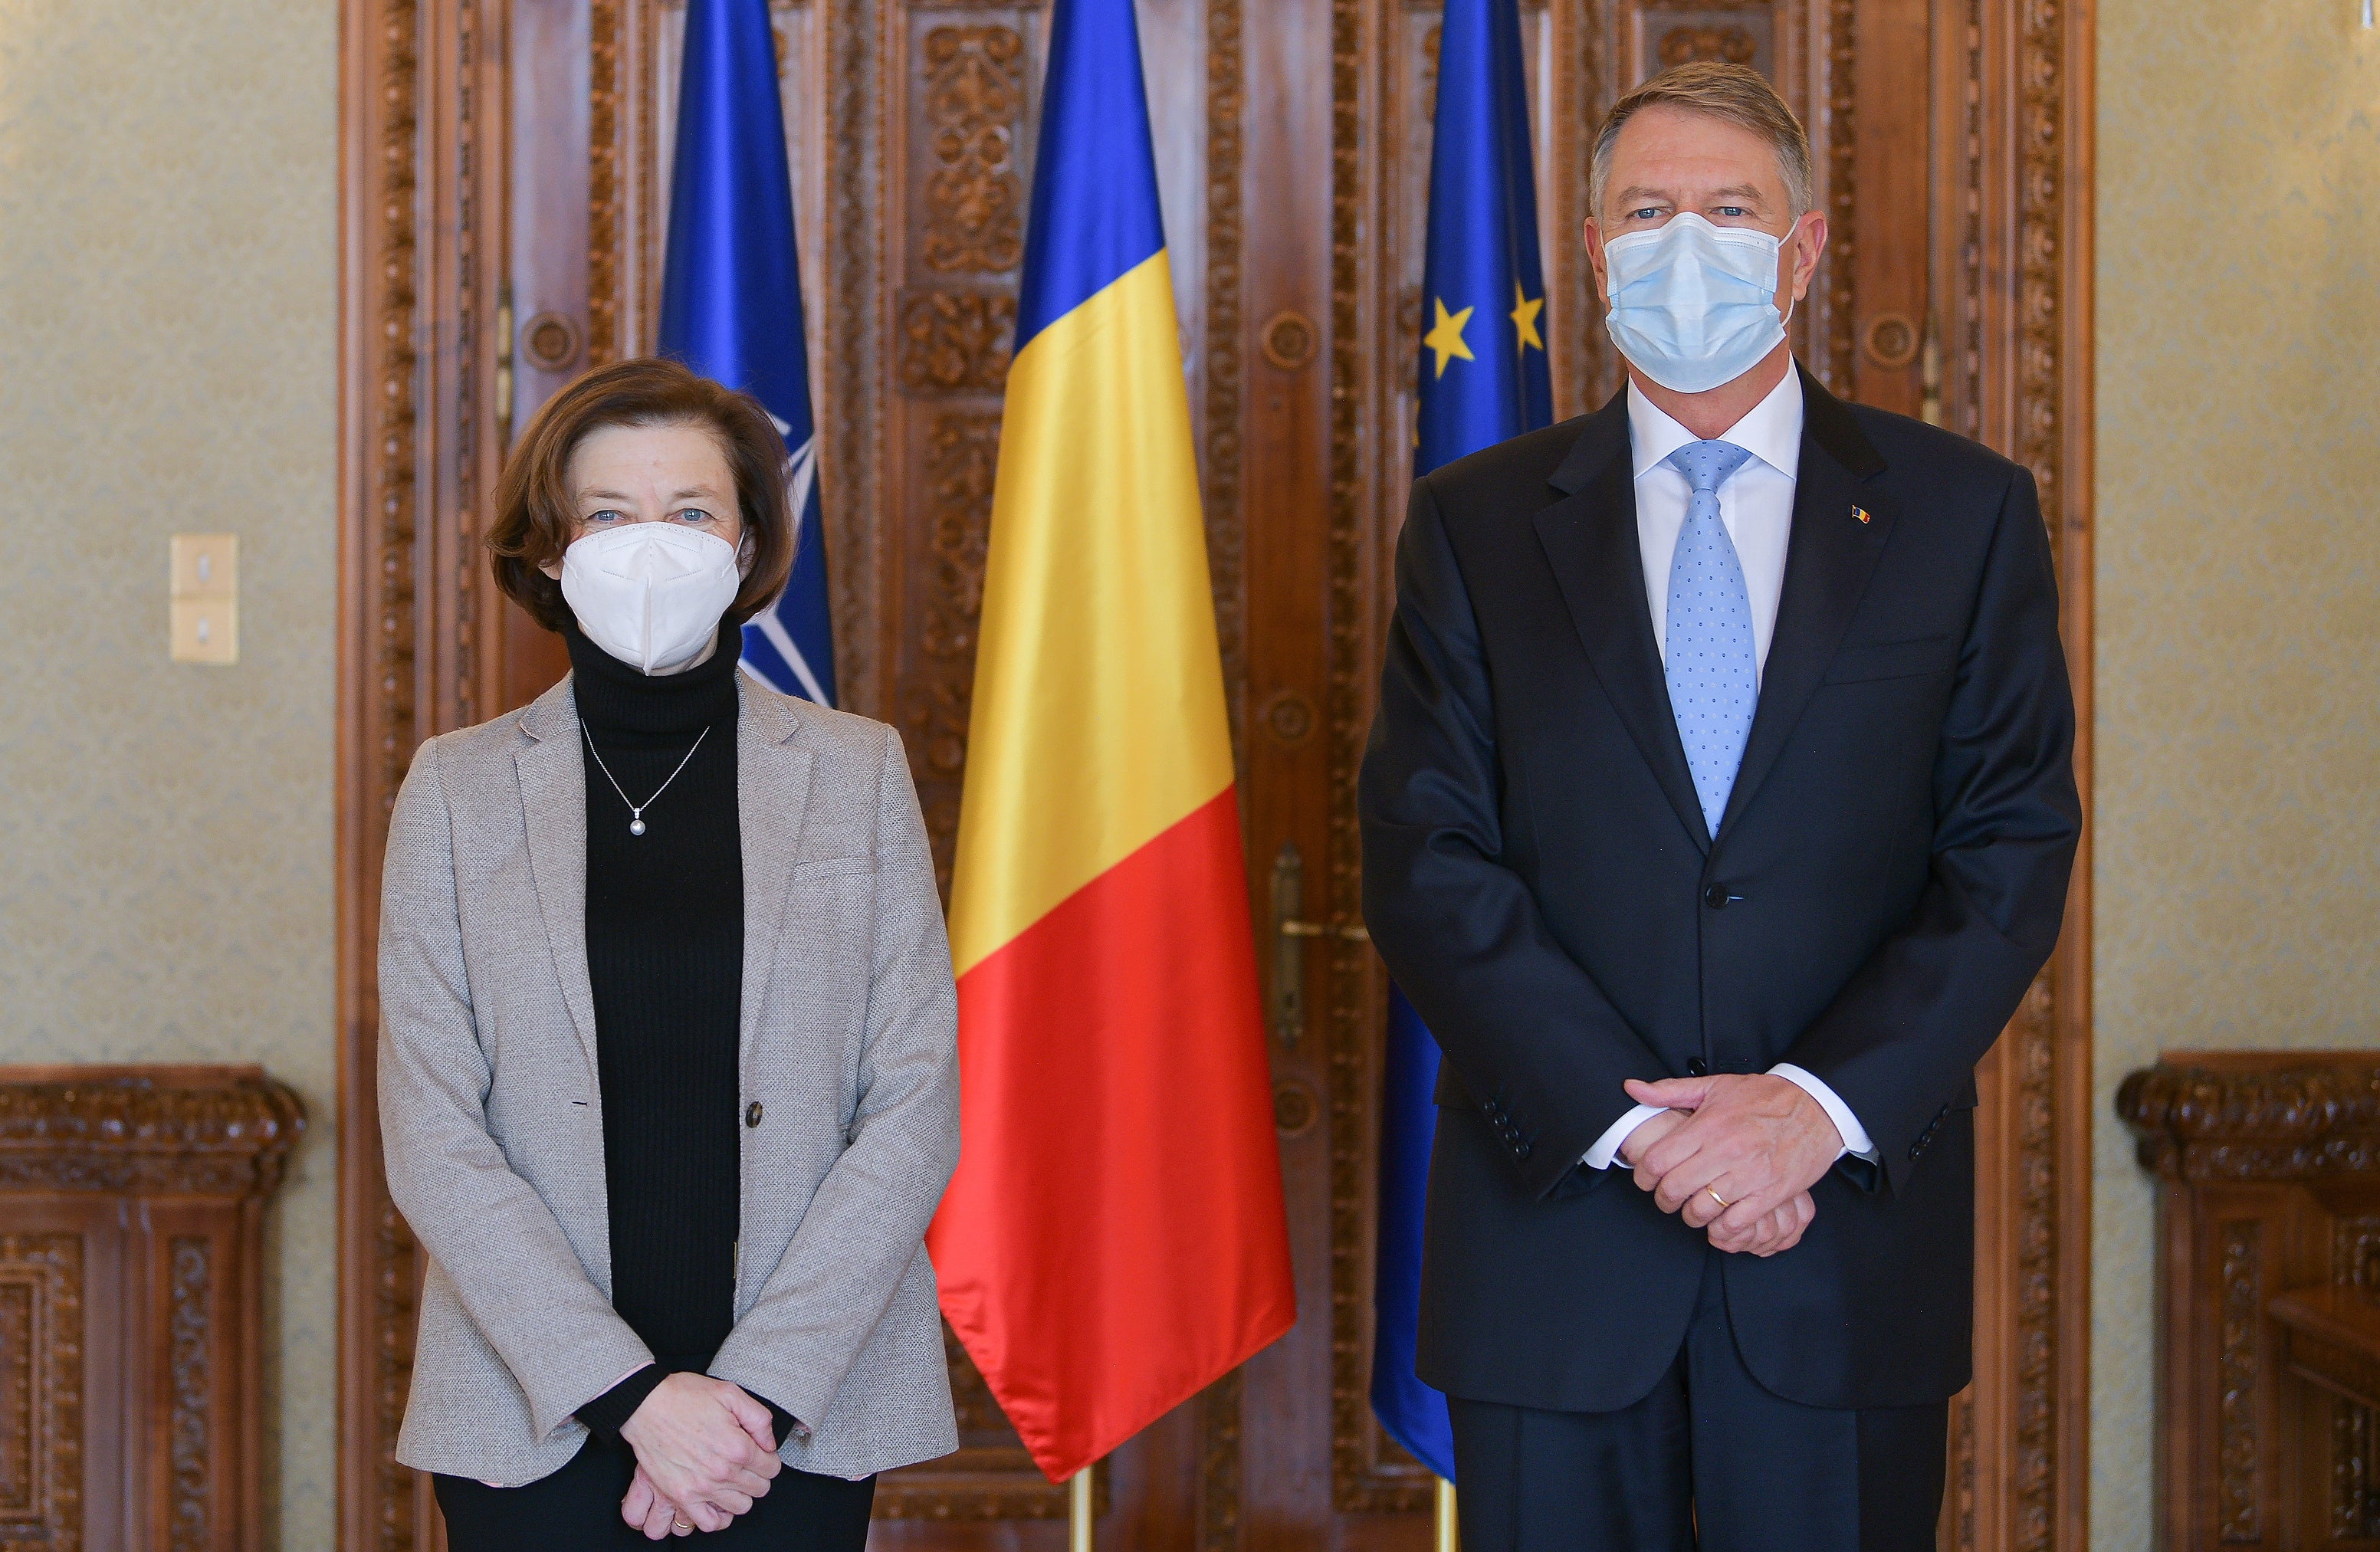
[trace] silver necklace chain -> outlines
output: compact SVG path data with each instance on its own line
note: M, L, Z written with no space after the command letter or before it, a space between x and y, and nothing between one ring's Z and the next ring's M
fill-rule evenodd
M642 808L652 805L683 770L698 749L709 730L706 726L675 769L643 804L636 804L628 798L595 747L583 721L581 730L590 754L625 806L631 808L631 822L628 828L631 836L642 836L647 829L641 818Z

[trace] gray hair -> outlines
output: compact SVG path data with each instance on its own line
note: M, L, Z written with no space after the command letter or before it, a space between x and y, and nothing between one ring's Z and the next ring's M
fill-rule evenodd
M1677 66L1651 79L1614 104L1596 137L1591 164L1590 194L1592 208L1600 218L1613 147L1626 121L1648 107L1666 105L1730 122L1770 142L1775 149L1795 219L1812 208L1812 161L1804 127L1765 76L1746 66L1704 60Z

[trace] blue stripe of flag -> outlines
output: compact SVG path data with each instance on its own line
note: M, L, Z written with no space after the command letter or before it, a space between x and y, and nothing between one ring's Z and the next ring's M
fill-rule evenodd
M1165 244L1138 37L1132 0L1057 0L1050 24L1050 53L1015 338L1018 350L1044 329L1161 250Z

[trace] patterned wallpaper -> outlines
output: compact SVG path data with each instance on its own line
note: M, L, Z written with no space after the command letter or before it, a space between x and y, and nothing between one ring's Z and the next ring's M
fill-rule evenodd
M303 1092L312 1124L273 1218L270 1254L280 1271L267 1328L279 1356L267 1472L288 1552L332 1546L334 1351L332 739L334 575L336 6L315 0L0 0L0 638L14 659L0 713L0 1061L257 1061ZM241 662L227 669L166 661L168 534L231 530L241 539Z
M2100 1552L2146 1552L2150 1540L2154 1196L2111 1110L2117 1083L2167 1049L2380 1045L2380 33L2359 30L2355 0L2294 0L2279 6L2099 0L2097 753L2093 1546Z

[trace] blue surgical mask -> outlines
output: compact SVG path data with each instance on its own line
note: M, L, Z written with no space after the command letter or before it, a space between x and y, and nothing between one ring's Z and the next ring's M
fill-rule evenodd
M1717 226L1694 212L1681 212L1658 229L1626 233L1604 244L1611 304L1607 327L1622 355L1654 382L1679 393L1700 393L1730 382L1754 367L1785 338L1783 321L1774 302L1782 238L1754 228Z

